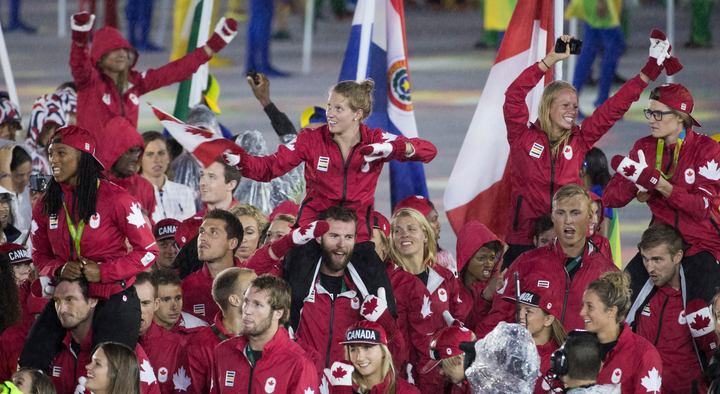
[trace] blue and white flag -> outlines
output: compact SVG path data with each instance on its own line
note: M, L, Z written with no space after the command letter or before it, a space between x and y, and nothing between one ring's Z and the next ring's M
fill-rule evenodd
M372 78L375 83L372 113L365 122L371 128L378 127L387 132L411 138L418 137L417 128L411 99L406 47L403 0L359 0L355 10L352 28L341 71L339 81L354 80L359 82L367 78ZM393 207L404 198L415 195L428 196L424 170L421 162L408 162L402 163L392 160L390 166L391 207Z

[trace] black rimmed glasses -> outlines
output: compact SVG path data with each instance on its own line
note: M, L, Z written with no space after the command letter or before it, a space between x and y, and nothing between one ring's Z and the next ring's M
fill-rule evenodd
M651 116L657 121L662 121L663 114L664 115L668 115L674 113L671 111L653 111L649 109L644 109L645 118L649 120Z

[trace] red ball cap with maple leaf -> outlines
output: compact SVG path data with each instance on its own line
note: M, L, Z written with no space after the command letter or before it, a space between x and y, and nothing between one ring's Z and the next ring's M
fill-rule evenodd
M443 328L433 336L430 345L430 354L432 361L429 362L422 368L421 373L425 374L429 372L439 364L444 359L450 358L465 353L459 347L461 342L472 342L472 332L465 327L455 326Z
M694 108L694 102L691 93L682 84L667 83L661 85L656 88L660 90L659 94L651 94L649 99L658 101L668 106L669 107L689 115L695 126L702 127L701 125L691 114ZM652 93L656 93L654 89Z
M342 344L372 344L377 345L382 344L387 346L387 337L385 331L379 323L367 320L361 320L348 328L345 335L345 341L339 342Z

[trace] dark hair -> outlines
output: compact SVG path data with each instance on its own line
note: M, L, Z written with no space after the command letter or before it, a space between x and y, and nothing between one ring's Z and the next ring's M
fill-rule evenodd
M679 231L670 225L665 223L655 223L646 230L642 235L640 243L638 243L638 247L640 250L647 249L651 249L661 245L665 244L670 255L673 256L684 247L684 241Z
M19 166L27 162L32 162L32 159L29 153L23 148L19 146L17 146L13 149L11 163L10 167L11 171L15 171Z
M182 285L182 281L178 275L174 270L170 269L159 269L152 272L151 280L157 294L158 289L160 285L173 285L181 287Z
M56 394L56 389L51 379L46 375L40 371L40 370L28 367L23 367L18 370L13 376L18 373L23 372L28 372L32 376L33 382L30 393L34 394Z
M602 353L600 342L596 336L588 333L580 335L573 335L572 333L566 338L563 349L567 357L568 371L567 377L576 380L596 380L602 364L601 352Z
M593 185L599 185L603 189L606 187L611 178L611 176L608 167L608 161L603 151L597 148L592 148L586 155L585 160L587 171Z
M107 369L108 385L108 394L142 394L142 391L138 359L133 350L123 344L112 342L106 342L96 345L91 354L95 354L97 350L102 349L108 361Z
M291 289L287 282L283 279L269 274L263 274L253 280L250 286L257 291L267 291L268 301L272 311L283 310L283 314L279 321L279 325L283 325L288 320L290 311L291 301Z
M18 291L10 261L6 254L0 252L0 333L12 326L20 323L21 313Z
M141 134L144 141L144 145L147 146L147 144L153 141L157 140L161 140L166 143L166 138L164 137L162 133L155 131L147 131Z
M66 282L71 283L76 283L79 285L83 298L87 301L89 298L89 283L83 276L73 280L68 278L62 277L57 277L55 286L57 287L60 283Z
M143 284L148 283L153 287L155 294L156 295L152 298L157 298L157 291L152 281L152 272L150 271L144 271L137 274L135 279L134 286L142 285Z
M326 220L330 219L343 222L354 222L357 227L358 222L358 218L354 210L347 207L332 206L324 210L319 213L318 220Z
M70 209L69 215L74 224L78 218L88 224L89 220L96 212L97 207L98 185L98 179L106 179L105 175L100 170L94 157L88 153L80 150L80 159L77 171L78 173L78 184L72 198L72 202L68 208ZM59 184L52 177L46 191L42 198L42 213L47 216L60 213L63 205L62 197L63 193Z
M238 294L237 292L241 284L242 284L241 279L252 277L252 280L257 276L253 270L247 268L233 267L224 270L217 275L212 284L212 295L213 299L224 313L228 310L229 304L228 298L233 294ZM248 281L247 286L249 287L250 283Z
M239 247L243 239L243 228L241 223L238 218L228 211L220 209L214 209L207 212L203 220L212 219L222 220L226 223L224 228L227 233L227 239L236 238L238 242L236 247L233 251L234 254Z
M236 167L228 165L223 159L222 157L218 157L215 161L223 165L224 169L224 176L225 184L229 184L232 180L236 181L236 184L232 191L233 195L239 184L242 179L242 174L239 172Z
M544 214L537 219L535 226L535 237L538 238L544 233L549 230L554 228L554 224L550 215L548 214Z

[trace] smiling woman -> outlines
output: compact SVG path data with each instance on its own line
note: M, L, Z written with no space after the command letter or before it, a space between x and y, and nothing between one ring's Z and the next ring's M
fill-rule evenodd
M142 394L139 365L137 357L133 351L128 347L121 344L109 342L105 342L96 346L92 353L92 358L90 363L85 366L87 373L87 380L85 384L85 388L96 394Z

